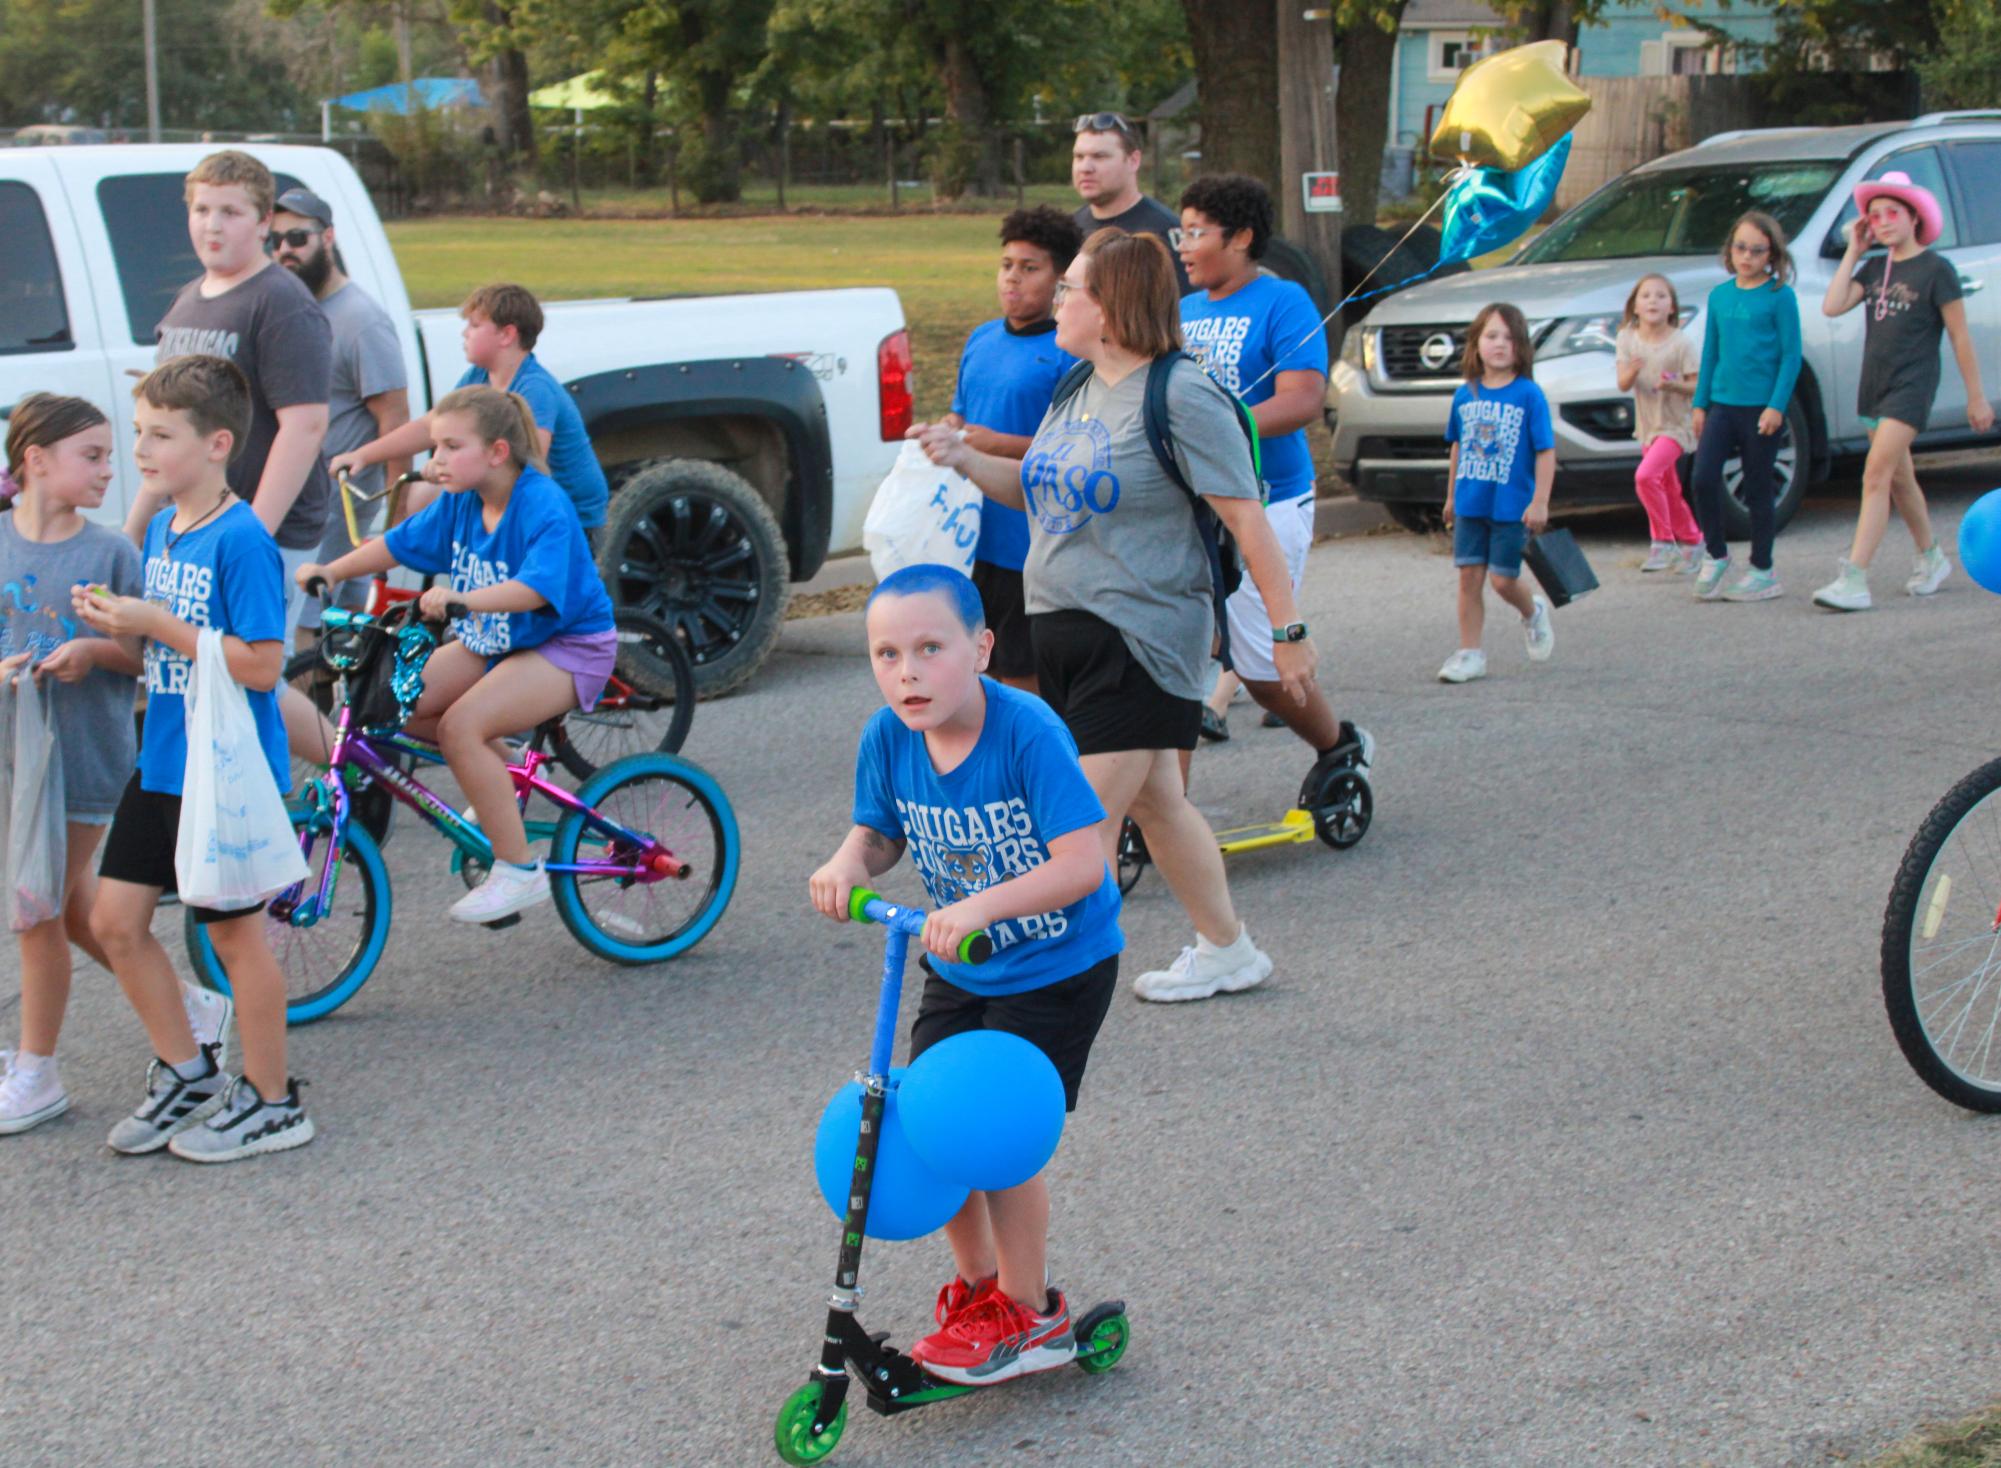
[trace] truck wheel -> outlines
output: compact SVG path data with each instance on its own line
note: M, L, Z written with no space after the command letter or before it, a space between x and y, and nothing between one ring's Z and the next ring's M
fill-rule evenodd
M778 638L790 592L789 558L777 520L753 487L743 478L718 464L688 459L657 461L632 476L614 497L599 558L600 571L616 605L638 609L668 626L681 638L693 661L699 697L717 696L742 684L759 668Z
M1415 533L1428 533L1441 530L1444 525L1440 506L1411 502L1384 502L1383 507L1393 522L1405 530Z
M1811 439L1803 407L1797 395L1789 402L1774 468L1775 492L1775 534L1786 527L1803 499L1811 466ZM1742 460L1733 457L1724 464L1724 508L1728 540L1750 540L1751 530L1750 514L1742 499Z

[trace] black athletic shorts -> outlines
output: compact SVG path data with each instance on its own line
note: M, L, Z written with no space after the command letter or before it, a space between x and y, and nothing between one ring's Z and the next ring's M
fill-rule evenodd
M1067 610L1030 616L1040 693L1067 725L1082 755L1157 749L1194 750L1199 738L1202 708L1199 700L1178 698L1162 690L1132 654L1119 630L1093 613Z
M926 976L918 1013L911 1027L910 1050L912 1060L934 1044L958 1034L985 1029L1016 1035L1033 1043L1047 1055L1062 1078L1068 1110L1074 1112L1091 1047L1107 1013L1116 987L1119 956L1114 954L1076 976L1037 989L1001 996L983 996L967 992L935 973L926 957L921 964Z
M988 671L995 678L1010 679L1025 678L1035 673L1034 651L1025 606L1022 572L975 561L971 577L980 594L986 625L996 635Z
M175 892L177 888L175 854L182 801L180 796L143 790L136 770L122 795L105 839L100 860L99 877ZM199 924L222 921L261 911L266 903L260 902L248 908L223 910L190 905L188 910Z

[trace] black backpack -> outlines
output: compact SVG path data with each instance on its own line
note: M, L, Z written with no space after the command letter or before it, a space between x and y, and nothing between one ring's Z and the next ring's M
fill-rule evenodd
M1178 360L1200 363L1187 352L1176 349L1153 359L1149 366L1143 406L1143 423L1150 448L1165 474L1189 497L1211 574L1212 601L1221 659L1225 667L1232 667L1225 603L1242 583L1244 565L1234 538L1202 496L1188 483L1175 456L1168 403L1168 388L1171 371ZM1262 478L1261 439L1254 419L1244 403L1219 383L1214 385L1229 398L1246 439L1262 500L1268 492ZM1094 370L1090 362L1079 362L1058 382L1052 397L1052 409L1061 407L1082 388Z

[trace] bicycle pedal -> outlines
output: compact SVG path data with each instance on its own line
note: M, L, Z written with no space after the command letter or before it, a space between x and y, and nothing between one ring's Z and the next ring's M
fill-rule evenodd
M502 930L518 924L521 920L521 915L516 913L482 924L484 928L491 930Z

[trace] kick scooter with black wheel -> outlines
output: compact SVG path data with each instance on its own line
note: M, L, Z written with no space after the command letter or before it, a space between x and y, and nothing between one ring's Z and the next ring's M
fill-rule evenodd
M917 1362L888 1344L887 1333L865 1332L856 1315L862 1291L857 1282L887 1091L908 940L921 934L926 912L888 902L860 887L850 895L850 916L855 921L882 925L886 929L884 965L868 1072L856 1078L862 1085L861 1116L833 1291L829 1300L820 1361L806 1383L787 1399L776 1417L775 1442L780 1459L791 1465L817 1464L835 1449L846 1423L850 1383L859 1384L870 1409L886 1417L982 1389L929 1376ZM1106 1301L1084 1312L1075 1322L1076 1366L1092 1375L1112 1369L1127 1347L1129 1326L1123 1301ZM961 947L961 960L978 965L992 956L992 942L983 931L969 937Z
M1324 769L1317 765L1302 784L1296 805L1273 822L1216 831L1219 848L1225 857L1278 846L1308 843L1316 838L1337 851L1353 847L1366 835L1373 817L1373 789L1367 774L1355 763L1334 763ZM1131 818L1122 823L1117 853L1117 883L1122 894L1130 892L1151 862L1142 830Z

